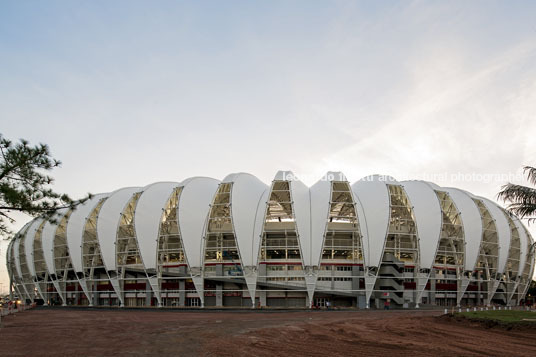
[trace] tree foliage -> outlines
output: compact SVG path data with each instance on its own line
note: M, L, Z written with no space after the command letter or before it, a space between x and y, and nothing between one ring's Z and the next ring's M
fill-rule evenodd
M536 188L509 183L502 187L498 195L499 199L510 202L507 208L509 211L517 215L521 218L527 218L529 222L536 221ZM526 166L522 169L529 183L536 186L536 168L530 166Z
M72 208L90 198L90 193L86 198L79 200L73 200L67 194L57 193L50 187L55 180L46 173L60 166L61 162L53 158L47 145L41 144L30 146L28 141L21 139L19 143L14 143L0 135L0 149L1 153L0 164L0 236L8 237L11 233L7 224L15 222L12 216L12 211L20 211L32 216L41 216L53 222L56 211L62 208Z

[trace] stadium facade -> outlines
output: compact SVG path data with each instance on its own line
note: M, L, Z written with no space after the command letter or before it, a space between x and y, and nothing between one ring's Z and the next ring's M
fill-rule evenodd
M423 181L398 182L391 177L375 175L350 184L342 173L330 172L309 189L290 172L279 171L269 186L250 174L242 173L230 174L222 181L204 177L189 178L181 182L161 182L142 187L123 188L108 194L99 194L73 210L63 210L54 224L37 217L20 230L8 245L7 258L12 293L28 301L42 300L45 304L106 306L206 306L297 307L326 306L381 307L387 298L396 307L416 307L424 305L461 306L500 304L515 305L523 302L534 268L534 244L531 236L519 219L488 199L454 188L447 188Z

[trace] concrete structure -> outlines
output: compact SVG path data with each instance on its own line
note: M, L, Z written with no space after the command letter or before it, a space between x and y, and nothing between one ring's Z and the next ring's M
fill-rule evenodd
M309 189L290 172L279 171L269 187L249 173L230 174L221 181L203 177L190 178L180 182L159 182L145 187L123 188L111 193L98 195L73 210L62 210L54 224L37 217L22 229L9 244L7 259L12 292L25 300L42 301L47 304L105 306L276 306L281 307L348 306L382 308L388 298L393 307L484 305L496 304L513 305L522 303L534 270L534 241L520 220L489 200L455 188L445 188L423 181L398 182L392 177L373 175L351 185L341 172L329 172Z

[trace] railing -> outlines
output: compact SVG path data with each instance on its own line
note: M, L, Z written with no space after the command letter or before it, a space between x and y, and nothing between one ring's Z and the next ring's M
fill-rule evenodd
M457 307L451 306L444 309L444 314L452 313L459 312L457 313L466 312L489 311L499 311L503 310L506 311L510 310L523 311L536 311L530 306L509 305L507 306L498 305L486 306L482 306L473 306Z
M28 305L21 302L16 302L14 303L12 302L5 305L0 308L0 323L1 321L1 317L6 316L27 310L35 307L36 303L35 302Z

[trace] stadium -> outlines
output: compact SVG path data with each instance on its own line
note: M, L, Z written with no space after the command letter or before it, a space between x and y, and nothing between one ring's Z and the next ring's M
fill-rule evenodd
M522 304L534 271L534 246L532 237L519 219L490 200L459 189L442 187L423 181L398 181L388 176L372 175L351 184L341 172L330 172L309 188L288 171L279 171L269 186L247 173L230 174L221 181L204 177L193 177L180 182L159 182L143 187L122 188L111 193L96 195L75 209L63 209L53 222L38 217L24 226L9 243L7 261L11 293L22 300L52 305L188 307L326 307L381 308L388 299L392 307L514 305Z

